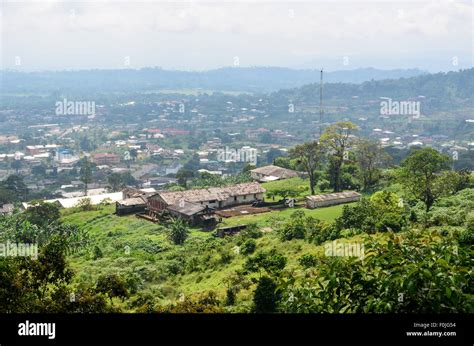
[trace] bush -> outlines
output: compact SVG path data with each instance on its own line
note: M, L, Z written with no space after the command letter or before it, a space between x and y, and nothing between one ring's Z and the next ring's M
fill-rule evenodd
M284 296L281 300L280 311L288 313L465 313L473 313L471 266L469 250L464 247L459 247L452 237L439 238L436 232L427 233L405 232L399 234L391 233L387 234L387 242L380 243L377 239L366 237L364 244L366 255L363 261L357 258L321 257L318 266L318 275L294 281L282 279Z
M459 236L458 241L461 245L465 245L469 246L470 245L474 245L474 229L472 228L468 229L466 229L461 232Z
M371 233L375 231L376 213L374 208L368 199L363 198L353 206L347 205L343 207L342 215L335 220L335 225L338 230L346 229L351 228L355 229L359 229L364 232Z
M313 242L317 245L321 244L328 240L334 240L340 237L341 233L334 224L329 224L325 222L321 221L309 230L307 238L308 242Z
M466 215L465 226L469 231L474 231L474 212L472 211Z
M240 249L240 252L245 255L247 255L251 254L255 251L256 247L256 243L255 240L251 239L247 239L242 245Z
M316 266L318 261L316 256L311 254L305 254L298 259L298 260L301 266L302 266L305 268L315 267Z
M98 246L94 246L93 251L92 257L94 261L95 260L96 260L103 257L103 254L101 250Z
M240 232L240 236L245 239L246 238L258 239L259 238L263 236L263 232L260 230L256 224L249 224L246 229Z
M254 292L253 299L253 305L254 303L253 311L256 313L269 313L276 312L276 309L280 296L277 292L277 286L273 279L265 276L259 279L257 286Z
M377 224L376 226L377 230L385 232L387 231L400 232L405 222L401 215L394 213L390 212L383 215L381 219Z
M232 254L230 252L223 250L220 253L219 263L222 264L227 264L231 262L233 258Z
M307 217L303 211L299 210L292 213L289 219L284 222L278 226L277 231L280 236L281 240L288 241L294 239L305 239L307 230L311 230L318 224L318 220L310 216Z
M322 179L317 185L319 191L324 191L330 189L331 186L329 181L325 179Z
M173 304L161 307L160 306L155 312L164 313L220 313L224 312L220 305L218 298L213 291L210 291L205 294L203 294L193 297L185 297L183 301Z
M184 270L184 265L182 261L176 259L172 259L172 260L167 261L164 267L166 272L171 275L177 275L183 272Z
M96 285L96 292L100 293L107 294L110 298L117 297L123 298L128 297L129 294L124 281L121 277L115 274L110 274L108 275L104 275L99 277Z

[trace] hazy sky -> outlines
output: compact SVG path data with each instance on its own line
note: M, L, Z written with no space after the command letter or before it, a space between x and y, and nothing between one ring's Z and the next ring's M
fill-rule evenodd
M142 1L15 1L1 0L1 67L22 70L113 68L135 68L158 66L169 69L201 70L229 66L279 66L301 68L318 68L323 65L327 70L353 69L358 67L395 68L419 68L431 71L454 70L473 66L473 21L474 9L472 1L297 1Z

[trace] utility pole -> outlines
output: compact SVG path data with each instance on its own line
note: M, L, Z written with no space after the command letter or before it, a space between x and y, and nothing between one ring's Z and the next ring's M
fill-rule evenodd
M319 125L319 133L321 139L322 131L323 111L322 105L323 89L323 68L321 68L320 75L320 107L319 112L320 110Z

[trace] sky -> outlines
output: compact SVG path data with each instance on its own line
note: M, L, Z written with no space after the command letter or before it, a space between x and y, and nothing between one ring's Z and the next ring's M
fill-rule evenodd
M54 1L2 0L0 16L1 41L0 68L24 71L49 70L70 70L104 68L109 69L155 67L184 70L205 70L223 67L277 66L296 68L324 68L329 71L373 67L383 69L406 68L418 68L432 72L454 70L473 67L474 6L471 0L353 1L346 0L318 1L245 0L235 1L153 1L112 0Z

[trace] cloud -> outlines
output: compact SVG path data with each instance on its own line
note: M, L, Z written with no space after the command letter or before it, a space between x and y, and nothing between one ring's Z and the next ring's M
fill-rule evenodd
M233 56L242 56L243 65L272 64L298 65L310 59L339 58L350 55L360 60L391 58L396 55L406 59L414 59L418 55L445 51L452 55L460 54L466 56L471 55L473 4L463 1L425 1L403 2L381 1L329 1L301 2L263 1L257 2L245 1L225 2L195 1L188 2L178 1L138 2L118 1L76 2L53 1L31 2L5 2L2 8L2 63L4 67L13 67L14 56L23 55L26 68L60 68L119 67L124 56L131 56L136 67L158 65L167 67L208 68L232 64Z

